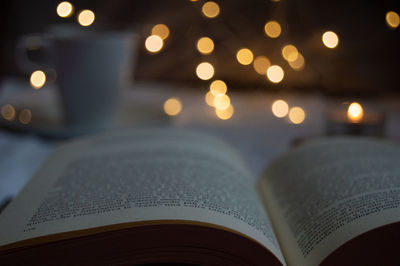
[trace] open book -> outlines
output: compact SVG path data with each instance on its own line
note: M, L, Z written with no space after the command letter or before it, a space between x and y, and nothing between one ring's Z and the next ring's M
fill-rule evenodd
M400 233L400 146L394 142L352 138L317 139L292 150L269 165L256 185L241 156L228 145L217 139L199 133L167 129L148 129L95 136L72 141L57 148L17 197L0 215L0 265L39 264L132 265L164 262L209 265L328 265L398 265L400 258L398 254Z

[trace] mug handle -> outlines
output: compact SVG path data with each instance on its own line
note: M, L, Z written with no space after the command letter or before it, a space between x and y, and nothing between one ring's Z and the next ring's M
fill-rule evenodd
M35 62L28 58L28 51L30 44L35 42L38 47L37 49L41 50L41 51L45 56L45 52L48 48L50 44L48 38L44 35L27 35L22 37L17 41L16 50L16 61L17 65L22 71L26 73L30 73L35 70L45 68L45 62ZM46 61L46 58L43 60Z

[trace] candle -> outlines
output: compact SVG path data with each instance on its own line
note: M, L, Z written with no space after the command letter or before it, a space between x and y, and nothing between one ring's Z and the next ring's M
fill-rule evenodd
M353 123L357 123L361 122L364 115L363 109L361 105L359 103L355 102L354 102L352 103L351 103L347 111L347 116L349 120Z
M330 110L328 113L328 117L326 123L326 135L365 135L379 137L384 137L384 115L382 112L374 111L369 109L364 111L364 109L361 104L357 102L352 102L348 107L346 112L343 110Z

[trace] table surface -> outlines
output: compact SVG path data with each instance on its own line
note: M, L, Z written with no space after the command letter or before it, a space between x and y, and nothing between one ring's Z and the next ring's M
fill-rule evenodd
M228 92L235 110L233 117L228 120L221 120L216 117L214 110L205 103L204 98L207 89L177 88L168 85L143 83L122 90L116 119L113 128L118 129L136 128L147 126L178 127L192 129L218 136L234 146L242 155L256 179L269 162L290 148L292 141L297 138L324 136L326 124L326 111L333 106L342 104L340 99L331 100L319 95L285 94L262 92ZM53 86L46 86L37 91L30 89L26 81L14 80L7 80L0 85L0 106L7 103L12 104L16 109L27 108L32 110L32 124L25 127L17 124L18 132L0 130L0 203L7 197L15 195L32 175L61 140L44 138L39 136L43 132L32 126L57 125L62 115L58 104L57 88ZM385 135L389 138L400 138L400 110L399 97L388 97L365 102L372 108L384 108L386 115ZM306 118L302 124L296 125L289 122L287 118L276 118L271 111L271 105L275 99L285 99L290 106L300 106L305 110ZM164 114L162 107L165 100L171 97L177 97L181 99L183 106L182 112L177 116L169 117ZM2 126L7 125L3 119Z

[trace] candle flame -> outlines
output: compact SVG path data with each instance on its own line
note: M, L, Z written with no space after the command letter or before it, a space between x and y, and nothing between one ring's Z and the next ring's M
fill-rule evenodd
M350 105L347 112L347 116L350 121L354 123L357 123L361 121L363 117L364 114L362 106L359 103L355 102L354 102L350 104Z

